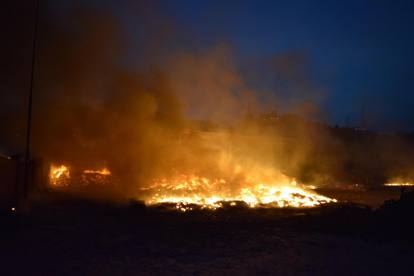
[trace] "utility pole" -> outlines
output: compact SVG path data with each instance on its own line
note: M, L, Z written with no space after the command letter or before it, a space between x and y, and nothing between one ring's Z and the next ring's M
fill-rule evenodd
M34 85L35 65L36 57L37 35L38 30L39 4L39 0L35 0L35 17L33 35L32 56L31 65L30 82L30 86L28 102L27 124L26 133L26 141L25 148L24 165L23 188L23 201L27 202L29 195L29 183L31 151L30 149L31 139L32 112L32 104Z

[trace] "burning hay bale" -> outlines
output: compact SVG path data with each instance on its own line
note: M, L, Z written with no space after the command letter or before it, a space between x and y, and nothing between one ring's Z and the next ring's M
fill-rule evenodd
M71 178L70 173L69 167L68 167L64 165L56 166L58 165L51 165L49 176L49 183L51 186L58 187L65 187L69 185L70 179Z
M52 188L67 188L79 186L104 185L111 183L111 174L110 169L104 168L97 170L88 169L84 170L77 170L71 167L64 165L54 165L52 164L50 168L49 177L49 183Z

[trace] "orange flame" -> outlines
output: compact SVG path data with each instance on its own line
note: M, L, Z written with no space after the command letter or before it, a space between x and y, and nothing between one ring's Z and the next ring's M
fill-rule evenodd
M107 175L111 175L111 173L109 169L105 168L104 168L100 170L84 170L83 173L86 174L94 174Z
M394 183L388 183L384 184L384 186L397 187L410 187L414 186L414 183L404 182L396 182Z
M109 169L105 167L99 170L93 170L89 169L83 170L79 178L76 177L72 180L69 167L64 165L54 165L52 164L50 168L49 177L49 182L52 187L67 187L73 184L75 185L81 185L85 186L92 184L104 184L110 181L106 178L112 174Z
M146 201L148 205L164 203L173 203L178 210L185 211L192 209L191 205L197 205L202 208L215 209L223 207L223 203L227 202L234 206L236 202L243 202L252 208L257 207L262 205L278 207L311 207L320 205L325 203L336 202L336 200L320 195L301 187L294 181L283 183L272 183L254 182L248 179L243 180L243 183L236 188L232 183L223 179L211 179L204 177L200 177L193 175L181 175L168 179L165 178L155 181L148 187L142 189L150 194Z
M50 170L49 177L49 181L52 186L58 186L56 187L66 186L69 184L70 174L69 167L68 167L64 165L57 166L52 164Z

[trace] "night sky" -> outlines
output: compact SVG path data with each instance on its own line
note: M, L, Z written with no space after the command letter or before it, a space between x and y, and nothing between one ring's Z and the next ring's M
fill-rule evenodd
M407 1L248 1L162 1L160 5L163 13L175 19L177 24L185 26L190 32L197 48L208 48L220 43L225 43L232 48L242 68L250 66L251 62L265 60L275 55L292 52L299 52L306 56L310 67L311 75L317 86L325 91L323 99L318 99L318 104L328 122L343 125L359 125L362 121L366 127L379 130L414 130L414 74L412 68L414 60L414 37L411 32L414 25L414 2ZM133 34L136 26L133 18L125 21L127 26Z
M414 75L413 71L414 53L414 38L413 34L414 20L414 1L311 1L301 0L298 1L166 1L166 9L176 17L178 21L190 27L201 40L203 45L212 45L223 40L231 45L236 52L242 63L254 59L263 59L279 53L294 51L302 52L308 56L314 80L327 91L321 103L321 107L332 123L358 125L362 116L367 127L386 130L397 129L414 129Z
M155 14L152 24L158 24L158 28L175 29L175 34L168 40L160 43L165 47L178 48L183 51L201 51L210 49L223 44L230 49L244 78L252 87L265 92L260 95L261 99L272 98L274 79L278 77L268 73L264 64L275 57L282 56L291 56L298 57L298 63L303 63L306 68L307 77L311 79L313 89L294 94L287 91L278 96L288 103L293 97L295 102L306 101L314 102L319 109L323 120L333 124L352 126L359 126L362 122L366 128L383 131L401 130L410 131L414 130L414 76L412 66L414 59L414 38L412 31L414 24L414 1L311 1L303 0L281 1L216 1L166 0L164 1L149 1L148 14ZM107 6L120 20L126 31L135 42L130 49L129 66L139 64L141 59L136 55L143 52L140 47L145 43L145 36L149 34L142 31L142 11L137 14L136 10L143 6L137 5L138 1L95 1L82 1L97 6ZM54 5L64 10L69 1L51 1Z

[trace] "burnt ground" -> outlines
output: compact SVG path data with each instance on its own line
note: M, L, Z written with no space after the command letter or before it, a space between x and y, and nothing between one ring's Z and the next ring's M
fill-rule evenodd
M1 214L1 275L152 275L156 274L229 275L257 275L412 275L413 248L412 227L405 215L396 215L391 211L374 212L366 207L349 204L335 205L303 210L287 209L247 209L242 206L222 209L218 211L195 211L187 213L174 212L164 207L146 208L138 203L119 205L72 199L59 200L34 204L29 215L5 213Z

